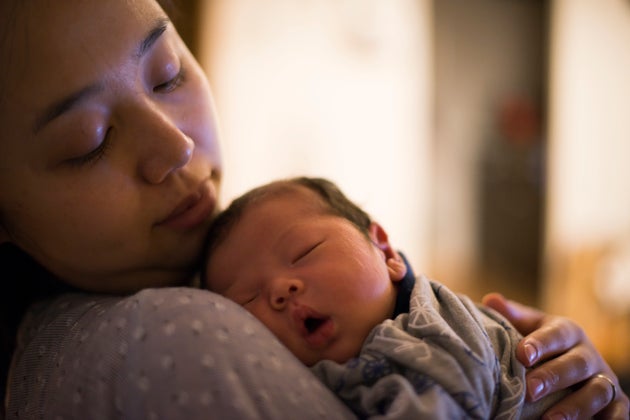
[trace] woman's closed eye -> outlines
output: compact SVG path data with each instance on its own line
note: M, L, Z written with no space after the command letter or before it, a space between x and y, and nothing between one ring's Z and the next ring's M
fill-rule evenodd
M73 166L80 167L89 164L94 164L105 156L111 145L111 136L113 129L112 125L106 128L106 129L102 139L99 143L97 147L82 155L77 157L70 158L65 161ZM159 84L153 88L153 91L157 93L169 93L173 91L183 84L185 80L185 72L182 66L175 76L164 82Z
M111 136L113 128L111 126L106 128L105 133L102 139L99 143L97 147L85 154L84 155L68 159L67 162L73 166L79 167L88 164L94 164L104 157L111 145Z
M175 76L171 78L166 81L159 84L154 87L153 90L156 93L169 93L173 91L184 83L185 79L185 71L183 67L180 67L180 69Z

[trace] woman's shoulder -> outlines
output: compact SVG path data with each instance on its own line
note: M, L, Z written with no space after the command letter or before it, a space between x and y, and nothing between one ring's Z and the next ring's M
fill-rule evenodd
M166 418L204 418L208 412L224 413L226 418L257 418L265 411L267 418L282 418L285 412L301 413L302 402L319 409L322 418L326 418L335 412L341 417L347 415L336 399L252 316L236 304L208 291L183 287L175 288L146 289L128 296L111 296L84 294L69 294L35 305L22 326L22 338L13 362L9 386L9 413L29 418L54 413L63 418L84 418L88 412L91 418L110 418L114 417L149 418L155 412ZM238 407L234 401L242 401Z
M208 341L208 337L200 335L205 330L242 329L258 321L233 302L208 291L189 287L147 288L133 294L120 296L84 293L68 293L31 305L20 327L16 352L18 354L37 348L37 353L62 355L83 349L82 353L87 357L97 356L111 359L110 352L122 357L127 352L144 352L144 345L150 345L153 352L177 344L171 351L178 351L187 341L196 337L198 341Z
M115 295L84 293L68 293L34 303L26 313L20 328L18 347L25 345L26 341L53 331L57 338L71 335L84 328L92 329L96 326L101 333L112 333L123 335L129 330L125 327L140 323L152 323L157 319L165 320L170 314L179 317L195 307L194 312L198 315L200 306L212 312L237 312L236 316L243 311L227 300L209 291L188 287L170 287L145 289L130 295ZM114 328L108 329L111 324Z

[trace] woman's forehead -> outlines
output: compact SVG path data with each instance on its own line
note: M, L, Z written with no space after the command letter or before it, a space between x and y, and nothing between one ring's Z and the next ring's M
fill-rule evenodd
M46 104L94 82L123 62L125 57L132 53L137 43L141 42L155 21L166 16L153 0L67 0L61 1L35 0L14 3L18 4L3 20L8 20L0 51L5 70L0 80L4 102L11 104L10 109L21 106L20 112L31 113Z

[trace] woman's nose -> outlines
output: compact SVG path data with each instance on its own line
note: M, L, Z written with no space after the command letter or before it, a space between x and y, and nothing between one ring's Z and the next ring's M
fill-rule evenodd
M299 295L304 291L304 284L301 280L294 278L280 278L275 280L274 280L270 295L270 304L274 310L280 310L284 309L292 297Z
M176 122L158 109L151 109L146 112L137 134L139 141L137 146L140 150L139 171L141 177L150 183L155 184L163 182L169 174L186 165L192 158L195 147L194 141L176 126Z

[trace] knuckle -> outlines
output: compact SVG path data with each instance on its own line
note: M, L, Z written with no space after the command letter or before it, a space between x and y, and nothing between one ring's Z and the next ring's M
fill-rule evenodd
M548 328L553 331L554 341L556 343L560 342L564 345L578 344L584 341L583 331L575 322L568 318L561 316L553 316L548 324Z
M571 404L565 403L556 405L553 410L553 416L546 415L543 417L544 419L551 418L563 418L569 420L576 420L581 418L585 418L589 417L586 412L588 411L578 403L576 402Z
M590 376L590 372L591 364L588 355L583 352L576 352L574 355L573 364L573 368L576 373L582 378L586 378Z
M545 370L540 370L538 373L538 378L542 381L544 385L544 389L555 389L555 386L560 382L560 376L555 370L547 369Z
M616 390L616 386L611 380L604 376L596 375L590 382L597 393L596 399L600 400L601 407L605 407L611 403L615 399L619 400Z
M606 379L602 378L595 378L592 385L597 392L599 398L603 399L605 403L611 400L612 396L612 390L611 385Z
M572 334L580 333L581 329L577 324L577 323L570 318L563 316L556 316L557 322L562 325L564 330L568 331Z

